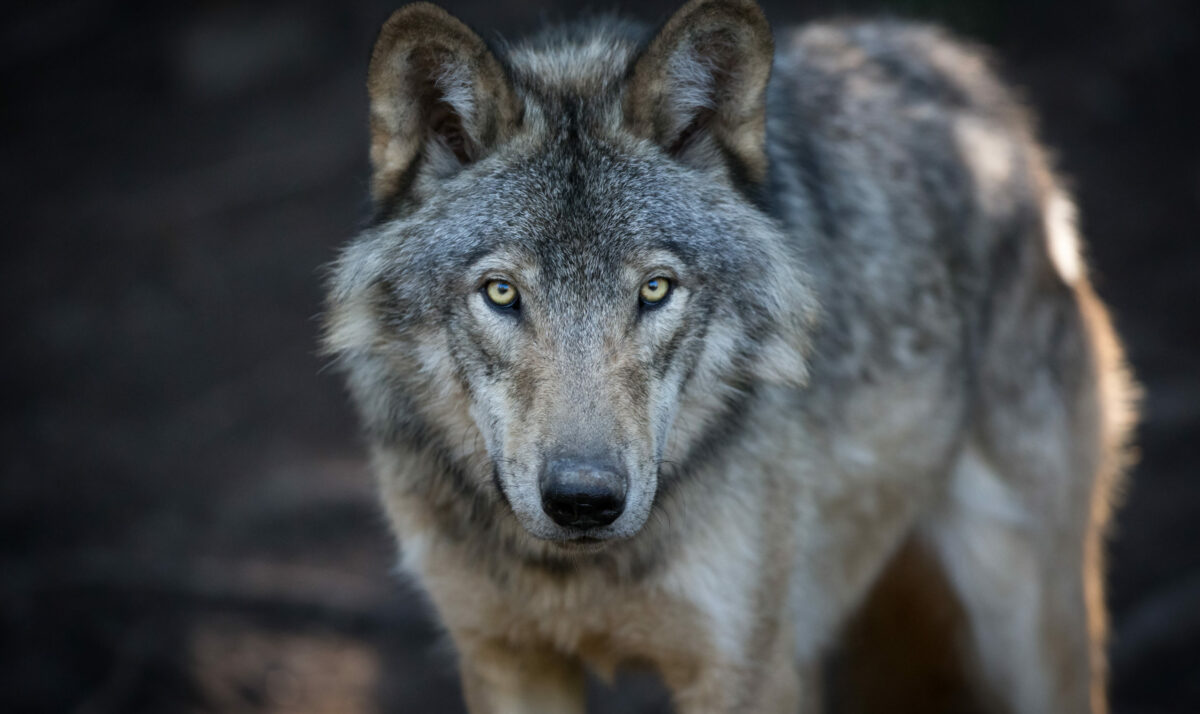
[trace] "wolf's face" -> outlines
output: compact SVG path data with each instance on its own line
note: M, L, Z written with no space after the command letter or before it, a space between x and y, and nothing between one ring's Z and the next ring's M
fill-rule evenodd
M495 213L475 214L471 226L501 226L461 268L446 325L450 353L470 399L470 411L494 465L497 484L525 527L537 537L556 539L627 537L638 531L650 512L659 472L687 372L695 368L715 305L713 275L686 255L678 240L653 212L656 199L645 196L655 172L648 165L640 172L618 159L607 176L582 167L574 179L561 157L542 157L526 172L507 172ZM528 224L520 218L529 214L543 217Z
M341 356L363 415L380 443L398 440L433 451L474 496L489 494L506 503L532 536L582 548L636 534L651 514L660 479L682 477L712 450L716 427L764 382L803 382L805 336L812 309L802 277L794 274L778 229L739 189L762 177L761 101L770 56L769 37L764 59L759 27L736 26L745 38L722 25L719 43L698 29L681 41L668 25L637 60L632 43L614 34L608 45L546 65L548 53L514 51L502 66L465 27L429 6L414 6L388 21L372 64L375 194L392 212L346 251L336 270L327 343ZM722 102L748 101L724 82L750 83L749 108L723 109ZM718 54L681 68L697 51L696 41ZM671 93L672 71L690 84ZM718 72L706 86L700 71Z

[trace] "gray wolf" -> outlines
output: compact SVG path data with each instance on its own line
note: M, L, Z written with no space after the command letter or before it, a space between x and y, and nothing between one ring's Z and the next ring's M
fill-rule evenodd
M1029 119L978 52L932 27L891 21L812 24L776 36L752 0L692 0L654 32L613 18L551 29L524 42L493 49L460 21L428 3L405 6L384 24L368 68L374 220L331 268L325 345L343 371L366 430L387 513L401 544L402 562L427 592L457 650L466 702L472 712L582 712L583 673L637 664L657 671L681 713L819 711L822 661L874 586L910 550L932 565L962 616L955 638L974 700L987 711L1104 713L1103 534L1132 416L1132 388L1110 320L1089 283L1069 197L1033 135Z

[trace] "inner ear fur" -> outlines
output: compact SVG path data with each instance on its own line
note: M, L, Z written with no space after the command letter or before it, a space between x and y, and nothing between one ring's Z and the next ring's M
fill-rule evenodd
M775 48L770 28L759 6L752 0L692 0L671 17L634 63L624 99L624 111L627 127L636 135L653 140L669 153L687 163L705 163L712 157L706 157L700 145L710 139L716 141L716 149L737 161L746 178L760 183L766 174L765 135L765 93Z
M372 194L378 202L407 190L423 152L445 171L448 166L460 166L479 159L493 146L509 136L519 120L519 104L503 67L477 33L442 9L424 2L408 5L394 12L384 24L371 54L367 84L370 108L371 159L373 167Z

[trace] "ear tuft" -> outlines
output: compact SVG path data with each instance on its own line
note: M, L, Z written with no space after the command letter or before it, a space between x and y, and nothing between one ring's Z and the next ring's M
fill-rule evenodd
M383 26L371 56L367 83L370 102L372 179L372 192L377 202L407 191L423 157L433 173L443 176L481 158L492 147L509 136L519 121L519 104L503 67L480 37L446 11L427 3L415 3L396 10Z
M773 40L768 23L754 0L692 0L671 17L634 64L625 96L624 111L627 125L634 134L656 141L669 154L690 165L706 168L718 161L733 159L741 173L754 182L762 181L766 172L765 137L765 93L773 57Z

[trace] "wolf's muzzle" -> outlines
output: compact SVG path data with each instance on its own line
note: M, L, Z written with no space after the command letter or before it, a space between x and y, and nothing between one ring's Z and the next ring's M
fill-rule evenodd
M539 479L543 511L557 524L566 527L585 529L609 525L619 517L624 509L628 478L621 468L605 463L564 459L549 462L543 469Z

